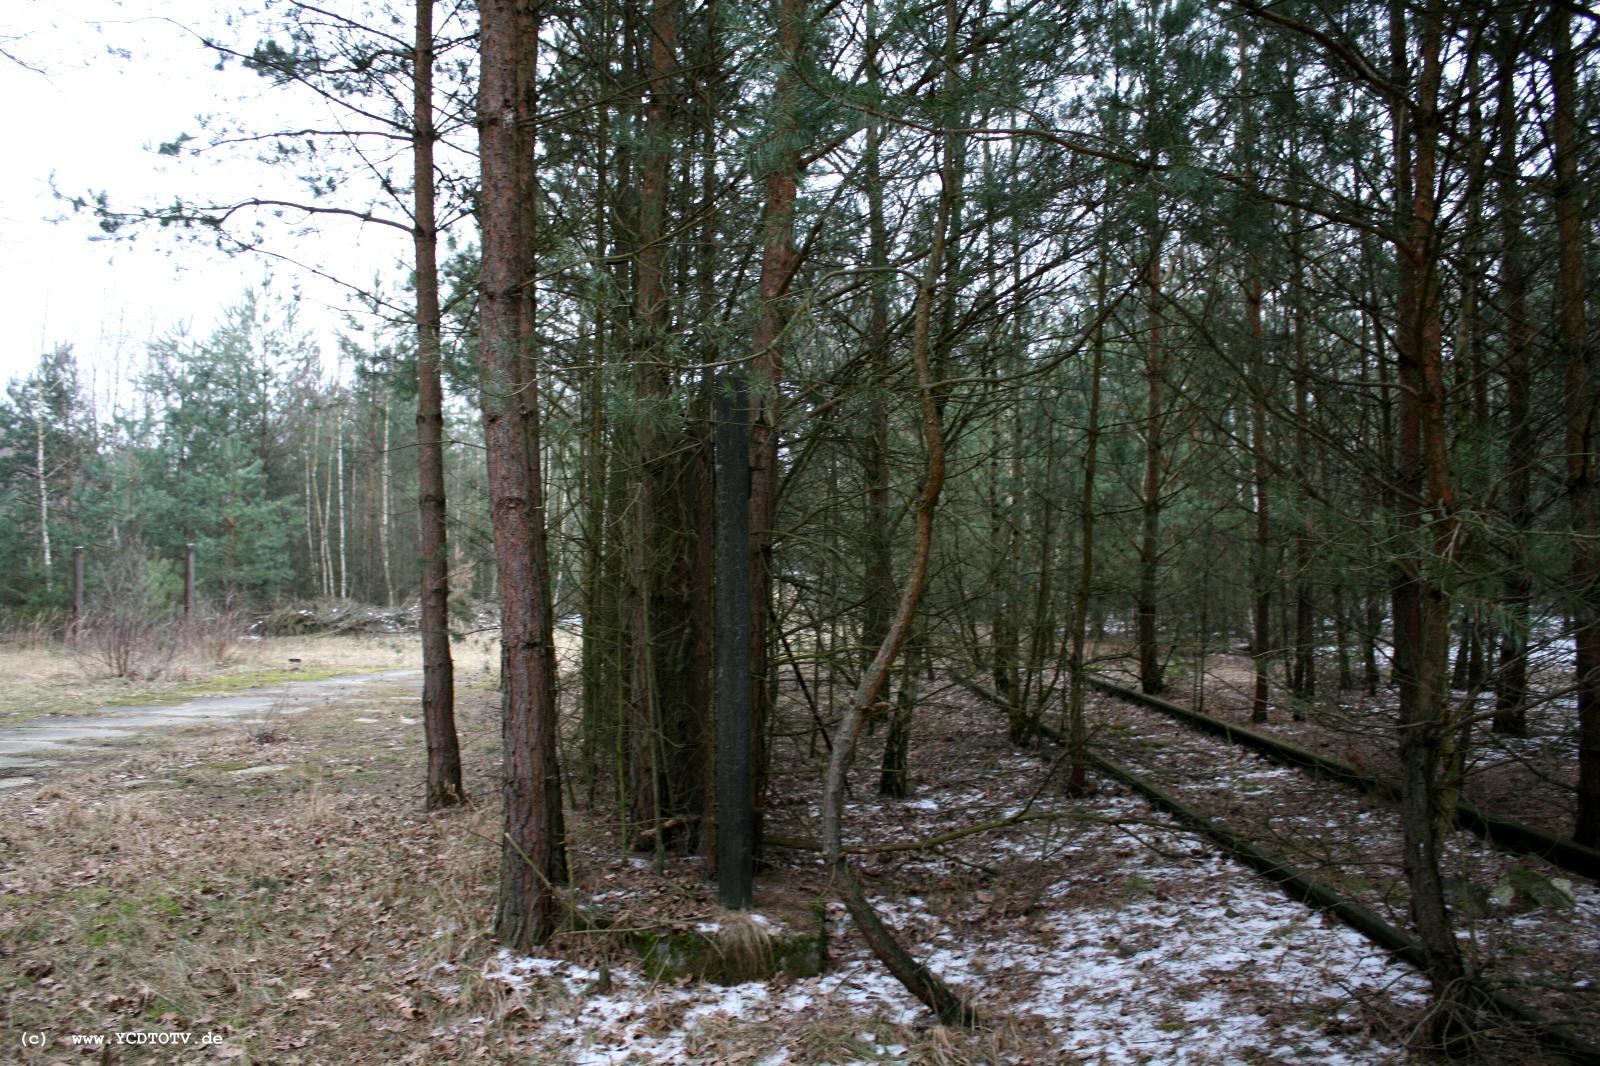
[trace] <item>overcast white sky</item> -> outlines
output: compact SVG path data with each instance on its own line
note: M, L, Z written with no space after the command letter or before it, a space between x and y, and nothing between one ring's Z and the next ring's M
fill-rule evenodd
M226 6L197 0L5 0L0 3L0 48L43 72L39 74L0 57L0 98L8 101L9 149L0 173L0 382L29 371L43 348L71 341L84 368L105 381L119 352L125 360L153 336L183 322L203 333L247 285L262 285L270 264L256 254L232 258L152 229L133 241L101 239L93 219L52 196L51 185L74 195L102 189L123 205L169 202L177 195L201 193L230 201L283 185L284 175L250 160L203 162L159 156L154 147L182 132L198 133L198 113L246 114L263 126L285 117L326 126L330 116L310 101L292 99L234 64L222 71L183 25L252 43L252 30L224 27ZM406 235L390 229L334 223L315 241L286 239L277 246L339 276L369 281L408 254ZM341 288L280 265L270 266L273 292L301 294L301 321L326 337L346 299Z

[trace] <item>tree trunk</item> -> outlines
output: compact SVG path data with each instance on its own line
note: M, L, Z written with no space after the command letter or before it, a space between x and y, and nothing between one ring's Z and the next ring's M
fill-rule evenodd
M1394 104L1396 176L1405 238L1397 249L1399 312L1396 334L1399 375L1398 525L1408 533L1409 551L1396 561L1394 596L1394 671L1399 693L1399 756L1402 774L1400 807L1404 842L1403 864L1411 896L1411 913L1423 949L1435 1006L1420 1036L1429 1046L1457 1048L1476 1025L1465 984L1466 968L1446 905L1440 868L1444 836L1458 783L1450 779L1456 730L1451 720L1447 675L1451 603L1440 581L1440 570L1453 564L1457 527L1448 461L1435 195L1443 0L1432 0L1421 17L1420 74L1415 100ZM1405 11L1397 0L1391 7L1391 42L1394 76L1402 85L1407 79Z
M1242 283L1245 306L1245 332L1247 383L1251 397L1251 454L1253 458L1253 497L1254 535L1251 562L1252 620L1251 652L1254 681L1250 720L1255 723L1267 723L1270 694L1268 676L1271 660L1271 592L1275 576L1270 566L1271 517L1269 491L1270 458L1267 442L1268 355L1263 340L1263 288L1260 251L1252 246L1245 249L1245 274ZM1248 102L1252 94L1250 53L1242 27L1239 44L1239 81L1242 96L1247 102L1240 119L1240 147L1247 186L1252 196L1259 196L1255 115Z
M1040 488L1032 493L1037 502L1037 548L1035 568L1036 584L1027 644L1027 661L1023 672L1024 693L1029 721L1036 726L1043 718L1048 702L1053 699L1059 678L1056 649L1058 604L1054 595L1056 560L1054 537L1056 509L1050 494L1055 479L1056 461L1056 436L1054 422L1046 422L1043 467L1038 482ZM1050 680L1046 681L1045 662L1053 664ZM1087 613L1083 625L1087 630Z
M772 163L765 175L765 198L760 223L763 251L757 294L757 317L752 336L751 382L752 554L752 670L756 680L751 710L757 843L759 847L767 774L766 732L770 698L775 682L769 663L770 626L772 615L773 538L777 504L780 389L788 292L798 262L794 241L794 211L801 165L798 121L799 67L807 11L806 0L778 0L776 33L781 67L772 103Z
M1576 646L1575 680L1579 721L1579 770L1574 839L1585 845L1600 845L1600 550L1594 446L1594 408L1585 305L1587 291L1583 215L1585 189L1578 170L1577 76L1568 9L1559 6L1548 13L1553 38L1551 72L1556 107L1552 127L1556 175L1556 223L1559 267L1558 282L1557 348L1564 373L1566 430L1566 489L1573 540L1572 580L1575 603L1574 634Z
M945 446L931 369L930 340L934 290L942 272L953 180L955 135L947 131L943 137L942 185L930 252L919 289L913 324L912 357L919 392L923 440L926 453L926 473L915 516L915 530L910 566L898 607L885 638L863 675L837 727L822 796L821 832L823 855L856 925L876 955L903 985L947 1024L973 1024L977 1019L970 1006L900 945L873 908L843 849L841 822L845 784L868 708L878 701L898 653L910 634L927 577L932 547L933 522L945 476ZM957 18L954 0L946 0L947 33L947 77L953 77L953 41Z
M639 148L634 308L634 441L638 457L637 499L631 504L634 532L627 611L628 654L627 721L628 820L635 831L646 830L659 849L669 842L660 829L669 820L702 813L705 743L695 670L695 618L690 583L686 480L694 474L683 416L672 398L678 372L671 344L672 309L669 297L667 216L672 197L672 169L680 123L682 69L678 58L680 7L678 0L656 0L650 7L647 28L648 77L643 137Z
M321 482L319 457L321 424L320 402L314 392L310 400L313 405L311 442L307 453L305 490L308 502L308 534L311 538L309 545L311 564L316 570L318 595L331 597L325 529L326 523L321 503Z
M751 596L749 526L750 492L748 398L741 374L732 374L722 383L726 392L716 398L714 436L716 479L715 499L716 639L716 863L720 903L729 908L743 908L751 902L755 847L755 816L752 787L750 703L754 687L750 664Z
M338 531L338 595L341 600L349 599L347 536L347 526L343 450L344 406L341 401L335 426L335 488Z
M382 427L380 444L379 499L377 522L381 574L383 582L385 606L392 609L396 604L389 530L391 476L390 461L390 419L389 398L386 393L381 410Z
M46 591L50 590L52 578L52 551L50 535L48 488L46 475L45 416L46 406L41 396L36 396L32 404L35 423L35 476L39 516L42 569Z
M1311 571L1314 528L1311 519L1310 469L1310 374L1304 263L1301 232L1304 217L1297 211L1292 214L1290 295L1294 360L1296 474L1300 514L1294 542L1295 564L1295 663L1293 683L1294 703L1293 716L1297 720L1303 719L1306 704L1315 697L1316 683L1315 653L1317 620ZM1291 68L1290 84L1293 88L1293 73Z
M1346 594L1342 583L1335 582L1332 592L1338 672L1338 688L1341 693L1352 690L1355 686L1349 644L1350 628L1346 602Z
M879 795L903 800L912 794L909 766L909 753L913 716L919 700L920 671L925 663L925 637L922 624L918 622L908 640L898 688L886 735L878 786Z
M1157 640L1157 596L1160 554L1159 543L1164 465L1163 455L1164 411L1163 395L1164 369L1163 311L1161 307L1163 234L1155 217L1148 228L1151 239L1146 281L1149 299L1145 363L1146 393L1145 452L1136 621L1140 684L1145 694L1159 694L1163 688L1162 668ZM1159 209L1152 207L1153 217Z
M1377 696L1382 678L1377 656L1377 645L1381 635L1382 623L1382 609L1379 596L1370 592L1366 598L1366 603L1362 636L1363 679L1367 696Z
M1537 445L1530 407L1531 368L1528 361L1532 335L1527 306L1528 273L1523 253L1520 162L1516 144L1520 125L1517 112L1517 61L1522 52L1516 40L1518 29L1514 20L1503 16L1499 23L1498 120L1501 141L1498 168L1501 252L1501 303L1506 323L1504 370L1507 451L1506 514L1509 527L1502 598L1501 647L1495 683L1496 699L1492 730L1515 737L1527 735L1527 660L1533 581L1528 554L1528 538L1533 519L1532 476L1537 457Z
M890 495L890 428L888 396L890 366L889 335L890 296L893 279L889 265L889 240L884 214L881 157L883 122L875 117L869 120L864 159L868 221L869 306L865 340L870 377L867 404L867 431L862 454L865 501L862 544L865 593L862 618L861 663L865 670L886 637L895 606ZM876 1L866 0L866 73L869 95L875 106L881 102L880 42ZM870 708L868 729L876 728L877 708Z
M602 754L612 754L619 738L621 678L614 664L620 661L613 558L615 516L607 506L611 491L609 472L614 450L607 447L606 369L609 337L616 323L608 292L611 278L606 270L597 270L591 295L592 362L583 384L584 431L582 457L584 556L581 699L583 758L589 804L593 804L601 776ZM610 107L596 107L594 146L593 254L598 258L610 255L613 265L620 262L608 222L612 209ZM597 79L596 92L603 96L615 90L609 77L612 70L613 24L611 4L603 4L589 28ZM618 773L617 788L623 787Z
M440 365L441 315L438 286L434 172L433 71L434 59L433 0L417 0L413 76L414 246L418 358L417 441L420 590L420 633L423 661L422 715L428 760L425 806L431 810L460 804L464 797L454 706L453 663L449 632L449 565L444 454L443 392ZM385 582L393 601L386 530L388 509L388 419L385 405L382 537Z
M537 7L531 0L484 0L480 5L479 145L482 171L480 309L483 417L490 503L502 616L503 819L500 888L494 935L510 951L525 953L555 932L559 919L556 886L565 876L556 740L557 715L550 594L538 449L529 454L528 444L539 440L538 381L527 376L535 349L533 279L535 272L534 130L536 113Z
M1016 426L1014 413L1008 428L1006 416L998 414L994 419L989 485L990 555L990 613L991 675L995 691L1005 705L1010 741L1020 746L1030 743L1034 729L1022 697L1019 671L1018 626L1019 590L1013 576L1019 553L1015 491L1021 480L1016 474L1017 442L1007 430Z
M1252 451L1254 462L1254 540L1252 564L1254 605L1251 648L1254 670L1254 687L1250 720L1256 723L1267 723L1270 694L1268 677L1272 650L1271 623L1271 592L1275 576L1270 565L1270 546L1271 526L1269 488L1270 457L1267 441L1266 370L1261 317L1262 292L1259 276L1253 276L1247 283L1247 314L1254 373L1252 383Z
M85 590L85 547L75 545L73 552L71 599L71 615L67 633L69 641L76 641L82 633L85 614L84 594Z
M338 413L334 412L334 438L332 450L322 486L322 540L321 551L324 562L326 595L331 599L337 598L339 593L338 578L338 560L334 549L336 516L334 489L335 483L335 469L339 432Z
M316 572L319 584L321 572L318 562L317 547L313 461L315 450L316 417L313 412L313 433L311 446L304 451L302 467L302 489L303 493L306 541L306 562L307 568ZM307 403L314 403L314 399L308 398Z
M1079 796L1086 792L1087 732L1084 707L1086 690L1086 643L1089 601L1093 587L1095 552L1095 485L1100 429L1101 380L1104 354L1104 330L1097 325L1091 344L1090 391L1086 425L1079 522L1080 555L1072 618L1067 725L1069 764L1067 790L1070 795ZM1102 255L1096 277L1097 314L1102 311L1106 297L1106 265Z
M716 564L715 550L717 490L714 413L718 402L714 368L723 354L717 338L708 331L699 348L700 381L691 477L693 561L691 583L695 709L700 718L698 759L702 777L702 817L696 842L702 854L713 859L719 847L716 776L718 772L716 726L717 651ZM719 239L717 152L727 82L722 65L724 52L718 0L708 0L702 7L703 27L694 96L698 104L700 183L698 210L701 218L700 253L696 258L696 319L703 323L715 320L718 287ZM744 467L744 506L740 518L746 531L742 549L749 556L748 472L749 436L747 427L737 448L738 460ZM740 380L746 395L734 398L742 418L748 415L748 394ZM752 804L754 797L748 767L741 772ZM751 587L747 564L742 576L733 579L747 590ZM750 854L753 867L754 843L736 849L739 855ZM749 656L741 655L739 661L749 677ZM745 628L740 639L749 647L749 631ZM741 610L746 619L751 616L747 600ZM748 717L748 698L741 706Z

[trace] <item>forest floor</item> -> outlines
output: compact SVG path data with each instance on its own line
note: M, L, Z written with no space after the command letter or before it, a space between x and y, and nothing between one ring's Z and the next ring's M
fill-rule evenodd
M917 787L908 800L880 799L870 767L853 776L846 840L869 850L992 821L1011 824L927 850L863 851L857 863L879 907L919 956L972 997L984 1020L975 1033L939 1027L868 955L836 906L814 854L779 850L757 880L756 910L775 924L804 922L808 904L819 905L831 963L826 973L728 986L648 978L619 929L717 935L761 923L719 911L698 858L621 852L605 813L570 803L574 903L613 916L612 932L563 934L536 958L508 958L489 941L498 857L498 703L487 644L461 672L460 728L471 808L434 815L420 810L423 756L415 683L377 680L296 713L152 733L73 753L28 784L0 792L0 1037L21 1062L164 1061L179 1057L279 1063L521 1062L544 1063L1377 1063L1399 1061L1425 1001L1422 981L1351 931L1286 897L1114 784L1072 801L1054 786L1048 756L1010 749L993 709L946 688L919 707L911 760ZM768 827L775 836L815 837L821 744L800 725L778 739L779 779ZM372 670L401 666L376 641L346 651ZM1508 1061L1541 1062L1527 1048Z

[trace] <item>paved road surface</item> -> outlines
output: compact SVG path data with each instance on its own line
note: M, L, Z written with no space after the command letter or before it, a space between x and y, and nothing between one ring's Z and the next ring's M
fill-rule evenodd
M104 713L80 716L47 716L0 728L0 789L34 783L33 771L59 765L62 758L96 745L96 741L117 739L159 729L220 720L241 719L266 713L289 714L341 697L360 687L375 682L420 679L420 669L405 669L366 674L342 676L315 681L291 682L235 694L199 698L175 705L103 708Z

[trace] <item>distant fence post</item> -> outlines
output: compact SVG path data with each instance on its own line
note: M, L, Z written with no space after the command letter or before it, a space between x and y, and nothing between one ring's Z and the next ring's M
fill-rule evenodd
M71 615L68 632L68 640L76 640L81 631L84 614L84 579L85 547L76 545L73 550L72 593Z
M192 621L195 587L195 563L196 551L194 543L186 543L185 548L183 606L183 617L186 625Z

